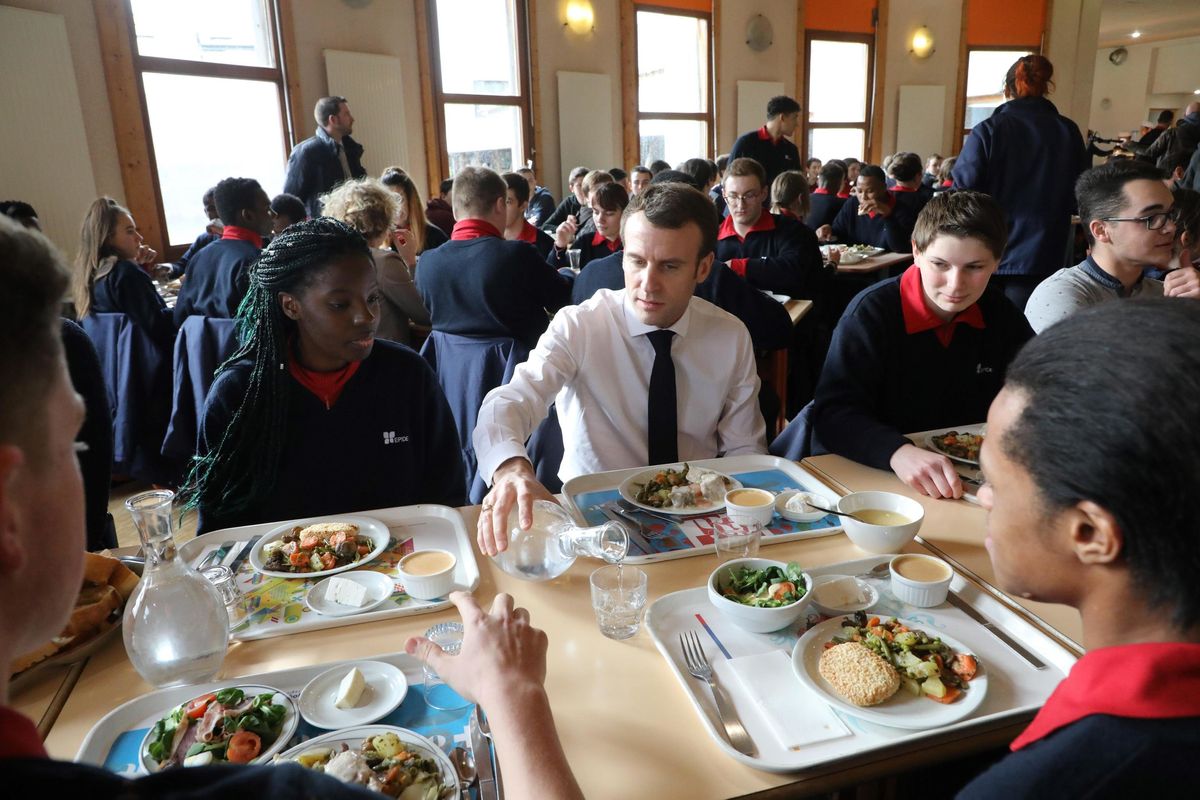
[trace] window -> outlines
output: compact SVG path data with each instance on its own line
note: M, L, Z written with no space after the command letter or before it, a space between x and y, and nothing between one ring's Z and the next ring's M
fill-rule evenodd
M873 83L873 36L820 32L814 32L806 37L807 80L803 105L805 110L803 135L806 145L805 158L814 157L824 161L834 158L852 157L862 160L866 157Z
M691 158L711 158L713 125L710 15L702 12L637 10L635 19L637 42L637 108L640 163L647 164L660 159L674 165Z
M1007 71L1017 59L1035 52L1032 48L1020 49L970 48L967 54L967 72L963 105L962 133L964 140L975 125L991 116L996 107L1004 102L1004 82Z
M251 177L259 181L270 197L281 190L290 142L275 0L128 0L135 37L134 66L140 85L160 215L173 256L191 243L207 224L201 202L202 193L227 176Z
M533 131L530 107L530 90L527 0L473 0L468 11L460 0L428 0L428 11L439 166L430 179L440 173L450 177L466 165L485 165L501 173L523 167L533 154Z

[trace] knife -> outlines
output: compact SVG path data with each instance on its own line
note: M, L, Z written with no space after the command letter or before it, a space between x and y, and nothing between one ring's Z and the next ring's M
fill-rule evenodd
M477 704L471 718L469 734L472 754L475 760L478 779L479 800L499 800L499 796L493 764L490 743L483 733L480 725L481 715L480 709Z
M249 556L255 546L262 537L260 535L256 535L249 540L239 553L232 563L230 567L231 572L236 574L240 566Z
M1006 632L987 619L977 610L971 606L955 592L950 591L947 598L951 605L959 609L1032 665L1036 669L1041 670L1046 668L1046 664L1017 642Z

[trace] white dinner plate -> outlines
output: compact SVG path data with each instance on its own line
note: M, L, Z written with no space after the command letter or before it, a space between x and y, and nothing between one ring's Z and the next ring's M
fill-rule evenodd
M363 570L337 576L343 580L349 580L366 588L366 601L362 607L353 607L334 602L329 596L329 592L332 576L322 580L310 588L306 596L306 602L313 611L328 616L348 616L367 612L376 608L388 601L396 590L393 580L386 574L371 570Z
M939 447L934 441L934 437L943 436L951 431L986 436L986 424L981 423L970 425L951 427L929 433L925 438L924 447L929 450L946 456L956 462L976 467L980 466L978 460L973 460L952 455Z
M662 465L649 469L626 478L618 487L618 491L625 500L637 507L655 513L668 515L687 516L718 512L726 506L724 502L700 506L688 506L679 508L669 507L658 508L635 500L639 489L635 484L641 485L646 483L658 473L667 469L678 469L683 468L682 464ZM701 468L727 479L727 491L743 488L743 484L727 474L705 468Z
M364 661L339 665L316 676L303 688L298 699L298 705L301 716L315 727L333 730L373 723L386 716L399 706L407 694L408 684L403 672L391 664L375 661ZM335 705L341 681L354 668L358 668L364 676L365 686L363 693L355 707L343 709Z
M266 576L293 579L312 579L331 575L355 569L373 560L386 550L390 541L390 533L386 525L373 518L357 515L329 515L288 522L267 532L251 552L249 560L255 570ZM281 538L297 527L304 527L323 522L349 522L359 526L359 536L369 536L374 543L373 549L356 562L331 569L302 573L283 572L266 569L263 551L266 545Z
M918 730L945 726L964 718L974 712L984 700L988 686L987 666L980 662L979 671L959 700L948 705L920 696L914 696L902 687L895 695L877 706L860 707L842 699L827 681L819 675L818 664L825 644L841 631L841 616L821 623L808 630L797 642L792 655L793 670L801 682L819 695L836 709L866 721L891 727ZM919 629L940 639L956 652L973 653L972 649L939 631L917 623L899 620L913 630Z
M282 750L295 734L300 720L295 702L284 692L275 688L261 685L245 685L233 684L222 689L240 688L248 698L261 694L274 693L273 702L284 706L286 710L283 720L280 734L272 744L264 749L251 763L262 763L270 761L274 755ZM153 724L150 730L144 738L139 749L142 766L149 774L160 771L158 764L150 755L148 750L154 730ZM184 703L171 706L163 711L159 718L166 717L181 705L185 706L197 697L203 697L207 692L196 695Z
M457 774L448 757L435 743L414 731L394 726L380 725L364 725L336 731L311 739L285 752L278 757L277 761L294 760L305 753L322 746L337 749L344 743L348 748L357 750L364 739L389 732L395 733L404 743L424 755L435 759L442 773L443 790L439 796L446 797L451 796L451 790L456 793L459 786Z

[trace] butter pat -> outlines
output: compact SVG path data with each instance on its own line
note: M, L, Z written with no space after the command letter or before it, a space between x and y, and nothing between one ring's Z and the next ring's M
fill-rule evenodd
M355 608L362 608L367 603L367 588L354 581L336 576L330 579L327 591L327 598L337 604Z
M366 686L364 676L356 666L344 677L340 684L335 702L335 706L340 709L354 708L358 703Z
M854 577L846 576L819 585L816 589L816 599L820 604L833 608L844 608L857 605L865 601L859 583Z

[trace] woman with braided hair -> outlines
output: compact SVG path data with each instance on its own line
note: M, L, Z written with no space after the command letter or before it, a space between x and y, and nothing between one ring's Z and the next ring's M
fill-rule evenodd
M419 503L464 504L464 476L454 419L433 372L414 351L391 342L375 340L382 294L366 240L349 226L327 217L293 224L271 242L251 269L250 289L236 316L241 347L221 369L208 395L199 438L198 455L184 491L189 504L200 508L199 532L255 523Z

